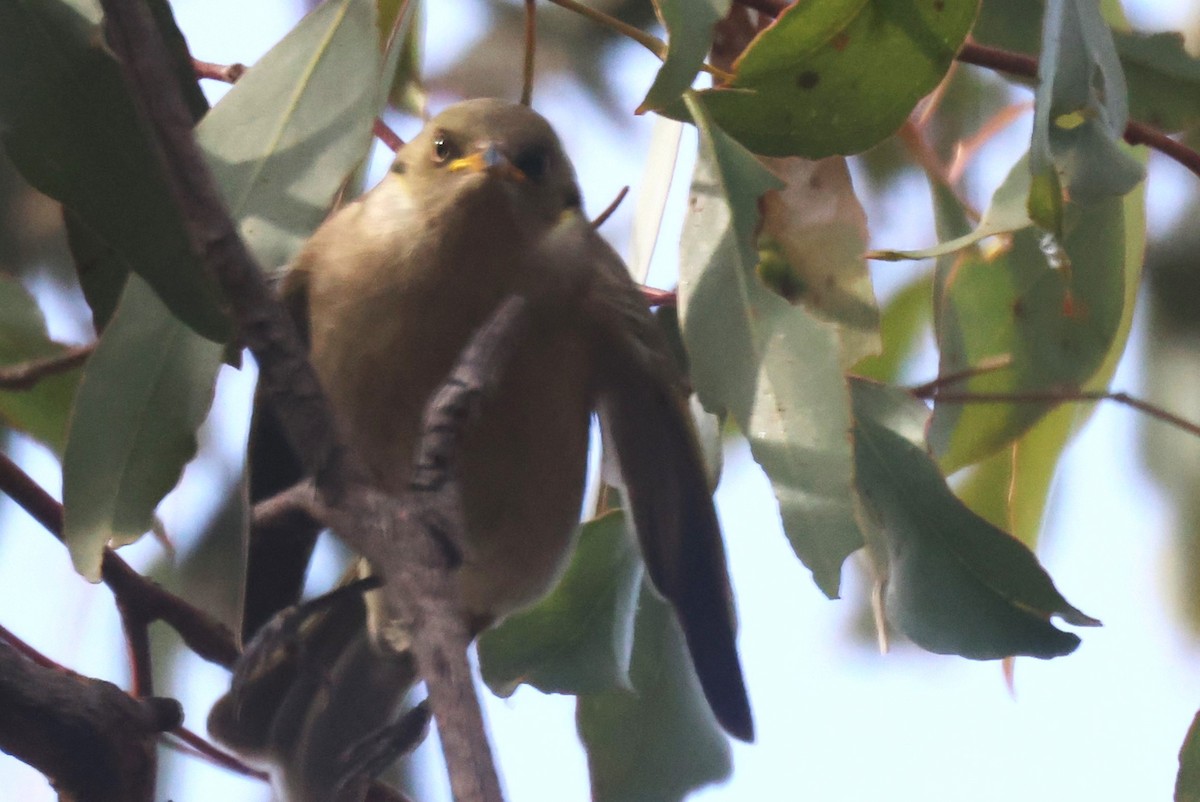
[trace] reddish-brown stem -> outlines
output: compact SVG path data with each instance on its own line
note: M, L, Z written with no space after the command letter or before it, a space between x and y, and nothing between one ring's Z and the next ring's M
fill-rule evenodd
M648 306L675 306L677 302L677 295L675 291L657 289L649 286L641 285L639 289Z
M624 186L619 192L612 202L593 220L591 224L593 228L598 228L603 225L616 210L629 192L629 186Z
M1031 79L1036 79L1038 74L1038 60L1034 57L976 43L968 40L959 51L956 57L961 62ZM1200 153L1173 139L1160 130L1139 121L1129 121L1123 133L1124 140L1133 145L1145 145L1167 156L1200 177ZM783 0L735 0L742 6L756 10L770 17L776 17L792 4Z
M531 106L534 78L536 43L536 0L525 0L525 44L522 92L520 102L526 106Z
M1033 79L1038 76L1038 60L1033 57L967 41L960 50L956 58L963 62ZM1132 145L1145 145L1164 154L1200 177L1200 154L1183 144L1172 139L1161 131L1138 121L1129 121L1123 134L1125 140Z
M94 344L68 348L68 349L54 356L0 368L0 390L26 390L34 386L43 379L66 372L83 364L95 348Z
M63 666L43 654L4 626L0 625L0 639L9 645L15 650L31 661L40 666L47 668L66 670Z
M161 620L176 630L190 648L203 658L226 667L232 666L239 653L231 632L226 627L180 598L140 575L111 550L106 550L102 559L101 576L122 605L138 612L147 621ZM6 455L0 453L0 492L6 493L59 540L63 539L63 507Z
M198 60L193 58L192 62L195 73L198 78L215 80L226 83L236 83L246 71L247 67L240 63L225 65Z
M923 394L914 392L918 397L931 398L938 402L1003 404L1022 403L1044 403L1112 401L1135 409L1151 417L1178 428L1196 437L1200 437L1200 425L1185 419L1151 403L1122 392L1092 391L1066 389L1035 390L1007 393L998 393L936 390Z
M1003 355L984 360L979 364L957 371L941 375L927 382L910 388L910 392L915 396L922 398L930 398L948 386L975 376L982 375L1009 367L1012 363L1012 358L1010 354Z
M269 782L269 775L265 772L253 768L240 761L234 756L220 749L197 734L182 726L168 732L188 747L195 753L213 763L245 776Z
M222 65L193 59L193 68L197 77L210 79L232 84L237 82L245 72L247 68L242 64ZM404 143L402 138L397 134L380 118L376 118L373 127L373 134L395 153Z
M394 152L398 151L404 144L403 139L380 118L376 118L373 125L373 133L378 138L389 148Z

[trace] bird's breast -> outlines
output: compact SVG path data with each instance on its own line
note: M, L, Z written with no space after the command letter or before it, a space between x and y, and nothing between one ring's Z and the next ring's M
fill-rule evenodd
M498 618L539 598L559 575L579 516L593 400L591 361L583 328L569 292L543 292L535 272L517 256L474 237L451 239L419 234L376 256L367 270L359 253L356 271L315 270L310 285L312 357L347 439L366 462L382 488L402 492L407 481L425 404L449 373L470 337L508 293L521 292L531 298L527 325L503 373L497 392L484 406L481 418L465 436L459 460L470 548L459 575L464 606L475 619ZM363 237L357 247L368 248L373 244Z

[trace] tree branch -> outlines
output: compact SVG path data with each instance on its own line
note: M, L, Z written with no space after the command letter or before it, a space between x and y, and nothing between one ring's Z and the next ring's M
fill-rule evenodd
M1112 401L1132 408L1194 436L1200 437L1200 424L1192 422L1151 403L1124 392L1094 391L1066 389L1056 389L1039 391L1031 390L1008 393L994 392L947 391L925 385L910 389L910 393L919 398L931 398L937 402L956 403L1010 404L1025 403L1047 403Z
M69 371L83 364L95 348L93 344L69 348L54 356L0 368L0 390L18 391L30 389L43 379Z
M0 642L0 725L0 748L45 774L65 802L151 802L154 798L156 770L156 735L180 724L183 711L175 700L153 698L136 700L112 684L37 663L18 653L6 643Z
M101 566L101 580L112 589L120 610L133 610L146 622L161 620L176 630L187 645L202 658L226 667L232 666L239 652L231 632L224 625L135 571L122 559L111 550L105 550ZM0 453L0 492L4 492L62 542L62 505L54 499L6 455Z
M413 524L403 505L370 485L367 472L337 438L333 414L290 318L273 296L261 272L239 236L192 134L190 121L176 87L168 79L166 50L143 4L135 0L102 0L109 38L160 146L164 171L197 250L222 287L241 336L260 366L260 382L299 458L313 478L340 537L378 568L387 583L382 590L389 605L412 623L412 645L437 718L454 796L461 802L491 801L502 799L466 656L467 631L455 609L442 546ZM447 623L447 630L436 629L432 623Z
M961 62L1031 79L1036 80L1038 75L1038 60L1032 56L983 45L967 40L955 57ZM1171 138L1165 133L1143 122L1132 120L1127 125L1123 133L1124 140L1133 145L1145 145L1165 155L1200 177L1200 153ZM739 5L756 10L769 17L776 17L794 3L783 0L735 0Z
M1033 79L1038 75L1038 60L1033 57L967 41L959 51L957 59L963 62ZM1132 145L1145 145L1164 154L1200 177L1200 154L1149 125L1132 119L1127 125L1123 134L1125 140Z

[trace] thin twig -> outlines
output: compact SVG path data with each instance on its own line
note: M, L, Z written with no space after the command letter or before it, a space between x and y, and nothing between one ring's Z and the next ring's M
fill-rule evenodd
M1033 390L1008 393L998 392L979 392L935 391L927 395L913 394L920 397L933 399L938 402L998 404L1079 402L1084 403L1111 401L1128 406L1156 419L1180 429L1196 437L1200 437L1200 425L1172 413L1158 406L1123 392L1093 391L1061 389L1039 391Z
M231 84L236 83L248 69L244 64L236 63L225 65L204 61L193 58L192 65L197 78L209 79Z
M226 667L232 666L239 652L231 632L223 624L138 573L110 549L106 549L101 564L101 578L125 608L135 610L148 621L161 620L176 630L187 645L200 657ZM54 499L6 455L0 453L0 492L4 492L62 542L63 538L63 506Z
M983 359L977 364L963 369L938 376L927 382L911 387L908 391L913 395L920 398L929 398L941 391L948 386L973 377L997 371L1012 366L1012 354L1003 354Z
M616 210L629 192L630 187L627 185L622 188L614 199L591 223L593 228L598 228L603 225Z
M215 764L245 776L269 782L269 775L265 772L250 767L232 755L224 751L192 731L180 726L167 733L192 750L197 755ZM169 739L163 739L166 744L173 745Z
M1033 57L967 41L959 51L957 59L963 62L1033 79L1038 75L1038 60ZM1132 119L1127 125L1123 133L1124 140L1133 145L1145 145L1166 155L1200 177L1200 153L1173 139L1163 132L1144 123Z
M677 303L677 294L675 291L658 289L644 285L640 285L638 289L648 306L675 306Z
M216 80L231 84L236 83L248 69L240 63L224 65L193 59L193 68L197 77ZM377 117L373 125L373 134L394 152L404 145L404 140L381 119Z
M131 669L131 683L132 695L138 698L153 696L153 678L152 659L149 636L149 620L138 610L132 608L119 596L116 601L125 634Z
M1006 105L992 116L972 135L956 143L953 159L948 169L948 178L953 183L957 183L965 171L967 165L980 149L1000 132L1012 124L1022 115L1033 108L1031 101Z
M573 0L549 0L554 4L592 20L611 29L643 46L661 60L665 60L668 48L666 43L654 36L596 9ZM701 65L701 70L711 75L721 84L731 83L734 76L730 73L706 63Z
M525 43L522 91L520 101L522 105L531 106L534 80L536 43L536 0L525 0Z
M1031 56L984 45L969 40L963 44L956 56L957 61L1035 80L1038 75L1038 60ZM1164 154L1200 177L1200 153L1171 138L1165 133L1143 122L1132 120L1127 125L1123 133L1124 140L1133 145L1145 145ZM793 4L782 0L735 0L741 5L751 8L771 17L776 17Z
M396 153L404 144L404 140L381 119L377 117L373 124L373 133L378 138L389 148Z
M69 348L57 355L14 365L0 367L0 390L20 391L30 389L43 379L69 371L83 364L95 349L93 344Z

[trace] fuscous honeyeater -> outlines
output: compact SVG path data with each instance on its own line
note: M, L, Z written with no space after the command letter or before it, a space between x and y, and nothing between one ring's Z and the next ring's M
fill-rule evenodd
M471 335L510 293L526 297L528 324L492 398L463 441L459 465L467 528L466 550L456 576L462 604L476 633L539 599L554 585L570 555L583 492L591 415L596 412L617 459L638 540L654 587L675 609L705 695L720 724L735 737L752 739L752 723L735 644L735 620L723 546L701 453L687 406L687 388L662 332L622 262L583 216L574 170L551 126L526 106L482 98L450 106L400 149L388 174L375 188L327 219L303 248L284 280L284 295L309 339L311 356L345 437L381 487L400 494L407 484L424 406L449 372ZM339 726L352 731L384 722L378 700L345 699L343 663L366 663L384 679L404 676L410 665L394 670L362 632L346 633L326 662L324 676L292 695L327 693L326 705L344 705ZM212 720L217 737L281 763L311 764L320 748L295 741L338 742L309 731L322 725L312 707L293 698L259 734L237 733L237 722ZM298 592L307 552L285 569L266 560L251 543L248 593L254 598L256 578ZM249 629L256 628L287 599L247 610Z

